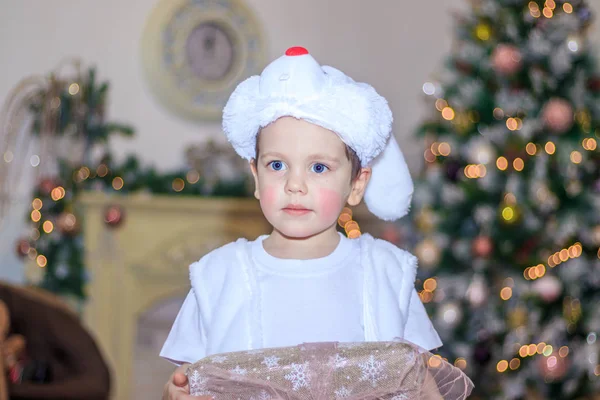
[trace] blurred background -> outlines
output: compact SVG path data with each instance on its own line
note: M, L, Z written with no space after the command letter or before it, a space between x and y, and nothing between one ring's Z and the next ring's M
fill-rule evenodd
M349 0L286 2L271 0L132 0L121 2L4 0L0 21L0 44L4 58L0 83L0 273L9 306L23 296L53 309L41 317L21 317L22 308L13 309L2 339L13 358L4 360L7 379L23 398L43 398L26 384L53 385L63 377L55 368L78 372L72 391L93 387L95 392L80 398L105 398L110 374L111 399L157 398L173 366L156 357L188 288L187 265L212 249L241 236L252 238L269 230L252 197L245 164L228 147L221 132L220 111L234 86L294 45L305 46L321 64L333 65L359 81L369 82L388 100L395 115L394 130L416 181L412 215L395 224L382 224L361 207L340 218L340 229L350 236L366 231L416 253L421 265L417 287L445 344L438 355L464 370L476 383L475 399L592 399L599 392L600 208L600 68L596 65L600 47L599 1L471 0L372 2ZM56 333L55 310L74 316L72 333ZM83 334L91 345L66 358L59 336L69 345ZM57 351L35 352L55 345Z

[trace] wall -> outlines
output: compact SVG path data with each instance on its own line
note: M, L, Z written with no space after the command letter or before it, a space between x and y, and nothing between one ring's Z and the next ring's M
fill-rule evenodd
M116 139L110 144L118 156L136 152L146 162L162 169L181 167L183 151L188 144L206 137L220 135L220 125L215 123L203 124L188 122L170 114L151 97L142 76L139 55L139 41L146 17L155 4L155 0L51 0L0 0L0 44L2 63L0 78L0 99L4 99L11 88L23 77L34 74L43 74L52 69L65 57L79 56L88 64L96 64L101 78L109 80L112 86L109 118L135 125L137 132L135 139ZM410 136L425 110L421 89L422 83L440 68L443 57L450 48L452 29L451 10L465 7L467 0L372 0L313 0L293 1L271 0L246 0L256 11L264 25L271 59L279 56L290 45L304 45L321 63L334 65L358 80L366 80L390 101L395 117L395 132L404 148L410 167L415 171L421 161L421 144ZM14 239L0 235L0 276L17 281L21 276L14 254ZM600 16L600 2L592 1L595 13ZM10 230L14 237L20 227L13 225Z

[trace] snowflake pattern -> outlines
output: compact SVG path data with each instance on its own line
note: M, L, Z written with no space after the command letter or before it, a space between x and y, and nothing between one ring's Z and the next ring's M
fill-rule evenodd
M296 391L300 389L308 386L309 380L307 371L309 364L307 362L303 364L299 364L293 363L290 365L291 371L290 373L284 376L284 378L292 383L293 387L293 391Z
M258 396L251 396L249 400L271 400L272 398L272 396L267 392L268 391L262 390Z
M218 355L214 355L210 360L214 363L222 363L228 360L227 356Z
M415 351L412 352L406 356L406 364L409 365L414 365L417 360L417 355Z
M341 354L337 353L336 353L334 357L332 357L330 361L334 368L337 369L345 367L347 363L348 359L339 355Z
M383 374L383 369L386 363L375 359L374 355L371 354L369 358L366 362L358 364L361 370L362 374L360 381L369 381L373 387L376 387L378 382L379 381L387 377Z
M341 387L335 391L336 399L344 399L350 397L351 393L351 391L344 386Z
M409 400L409 399L408 395L404 393L401 393L396 395L390 400Z
M262 364L263 364L268 368L273 368L279 366L279 362L280 358L273 355L271 356L267 356L263 358Z
M189 374L188 380L189 378L190 394L194 396L205 395L211 394L207 391L206 386L208 379L209 378L201 376L197 370L194 370L190 376Z
M239 375L243 375L242 376L247 374L247 370L242 368L238 365L233 369L229 372Z

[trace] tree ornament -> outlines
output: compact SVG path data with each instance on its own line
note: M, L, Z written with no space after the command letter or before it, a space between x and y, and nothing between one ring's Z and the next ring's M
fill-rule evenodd
M422 208L418 213L415 219L418 230L424 233L428 233L432 231L435 227L435 217L433 212L428 208Z
M515 255L515 259L518 263L523 264L527 263L533 250L538 244L539 239L534 237L525 241L525 242L517 251Z
M473 72L473 68L471 64L461 60L456 60L455 62L455 66L457 70L465 74L470 74Z
M417 245L415 249L415 254L419 260L419 264L425 268L430 268L434 266L439 263L441 255L441 251L439 247L436 242L432 239L426 238Z
M538 363L538 368L542 377L546 380L559 380L563 378L567 371L570 364L568 357L562 357L555 351L549 356L539 356Z
M496 153L493 147L487 139L483 139L476 142L469 146L468 151L468 159L470 163L475 164L488 164L495 159Z
M579 35L577 34L573 34L575 35L569 35L567 39L567 47L572 53L577 54L581 52L583 48L584 44L583 38Z
M565 133L572 127L574 120L574 115L572 106L568 101L560 98L551 98L544 106L541 113L544 124L551 130L556 133Z
M473 254L477 257L487 258L492 254L493 250L493 243L490 237L484 235L480 235L475 238L472 243L472 250Z
M467 290L466 295L467 299L472 307L479 307L483 305L486 301L488 296L488 291L485 282L483 278L480 274L476 274L473 279Z
M520 327L526 325L528 320L528 314L526 309L522 307L518 307L509 311L507 316L508 318L508 324L512 330Z
M119 227L123 222L125 216L121 206L117 205L109 205L105 210L104 217L104 221L107 226L113 228Z
M507 224L512 224L517 223L520 218L520 208L515 204L510 204L503 202L500 206L500 217L502 221Z
M455 327L462 321L463 317L463 312L459 305L455 302L446 302L438 309L437 316L438 325L450 329Z
M492 29L490 25L486 23L482 22L477 25L474 30L474 34L479 40L484 41L488 41L491 37L492 33Z
M16 245L16 249L17 255L21 258L22 258L26 257L29 253L31 248L31 244L29 240L23 238L18 240Z
M593 76L588 80L587 85L588 89L594 92L599 92L600 90L600 76Z
M455 111L455 116L453 122L454 127L459 135L465 135L471 130L473 123L470 119L468 114L465 112Z
M550 303L558 299L562 292L563 286L561 282L556 276L547 275L537 280L532 284L532 290L539 295L542 300L547 303Z
M54 179L50 178L42 178L38 186L39 189L42 194L46 196L50 195L50 194L55 187L59 186L58 182Z
M59 230L62 234L73 236L78 234L80 230L80 226L78 220L74 214L69 212L64 212L59 215L56 223Z
M522 57L520 51L512 45L500 44L495 49L492 54L491 59L492 66L495 72L501 75L513 75L521 69L522 65Z

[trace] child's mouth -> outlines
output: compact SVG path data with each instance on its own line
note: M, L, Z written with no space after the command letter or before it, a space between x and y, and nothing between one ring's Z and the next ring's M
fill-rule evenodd
M299 205L289 205L285 207L284 206L283 211L286 213L292 215L303 215L309 213L311 210Z

